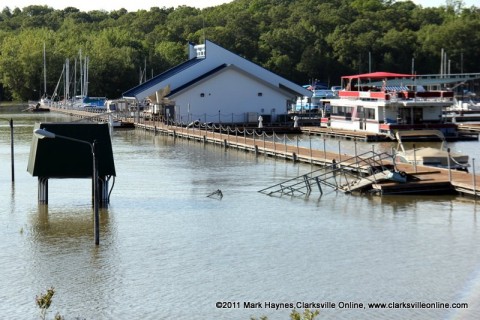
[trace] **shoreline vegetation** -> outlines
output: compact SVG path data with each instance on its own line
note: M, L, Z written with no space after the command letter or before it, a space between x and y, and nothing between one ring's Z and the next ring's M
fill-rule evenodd
M252 1L248 0L236 0L225 4L201 9L185 6L174 8L159 7L131 12L124 10L83 12L73 7L58 10L48 6L32 5L21 9L5 7L0 13L0 97L6 100L36 100L43 96L57 95L62 100L61 75L67 60L72 66L79 55L93 57L89 63L89 95L117 99L126 91L188 60L187 43L203 44L206 39L295 83L307 85L323 83L330 87L339 85L343 75L383 70L397 73L437 74L440 66L448 60L448 74L476 72L478 68L477 57L480 46L480 39L471 31L480 29L480 8L475 6L467 7L460 1L448 1L446 5L432 8L417 5L411 1L374 0L370 1L326 0L322 1L300 0L281 1L273 0ZM479 88L468 82L463 89L471 91Z
M24 106L28 106L28 102L26 101L0 101L0 107L7 107Z

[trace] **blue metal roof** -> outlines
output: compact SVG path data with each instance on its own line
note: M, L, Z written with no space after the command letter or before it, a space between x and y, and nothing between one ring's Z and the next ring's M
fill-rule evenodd
M123 93L123 97L136 97L139 93L144 91L153 86L188 68L204 60L200 58L193 58L164 72L141 84Z

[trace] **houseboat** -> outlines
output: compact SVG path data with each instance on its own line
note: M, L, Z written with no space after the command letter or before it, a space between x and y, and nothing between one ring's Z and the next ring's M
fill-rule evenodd
M330 116L330 99L338 99L338 87L333 87L330 90L327 86L309 85L302 86L313 93L311 96L301 96L297 98L295 104L290 109L289 113L293 116L297 116L299 122L303 125L317 125L319 120L329 118Z
M330 115L321 119L321 125L337 129L368 132L387 135L394 139L396 130L411 130L434 129L439 130L447 137L457 137L457 124L451 123L446 123L442 117L443 109L452 105L454 96L452 91L428 91L424 88L416 85L415 75L383 72L369 73L342 77L342 89L338 93L338 99L331 99L329 103L331 107Z
M330 99L334 99L338 98L334 91L327 89L307 89L312 91L312 97L305 96L297 98L294 112L299 113L320 113L323 111L326 104Z

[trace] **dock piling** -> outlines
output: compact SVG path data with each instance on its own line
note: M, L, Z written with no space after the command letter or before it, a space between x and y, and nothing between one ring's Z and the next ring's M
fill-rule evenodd
M13 183L15 179L14 168L14 134L13 123L13 119L11 118L9 122L10 128L11 149L11 180Z
M413 144L413 148L414 160L413 164L414 168L414 172L417 173L417 167L416 163L417 165L416 154L416 149L415 144Z
M447 148L447 160L448 172L449 182L453 181L452 180L451 170L450 155L450 148Z
M48 178L42 177L38 177L38 199L39 203L44 204L48 204Z
M478 196L477 195L476 181L475 166L475 158L472 158L472 180L474 181L472 181L474 193L474 197Z

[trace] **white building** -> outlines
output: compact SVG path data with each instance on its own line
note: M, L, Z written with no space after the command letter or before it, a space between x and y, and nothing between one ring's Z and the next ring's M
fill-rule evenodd
M123 94L123 98L136 100L139 104L149 98L153 104L164 106L160 109L160 113L177 122L186 123L196 120L203 122L224 123L237 123L256 122L261 114L265 123L275 121L280 114L286 115L289 107L294 104L298 96L311 96L312 92L261 67L221 47L206 39L205 44L199 45L189 44L189 60L129 90Z

